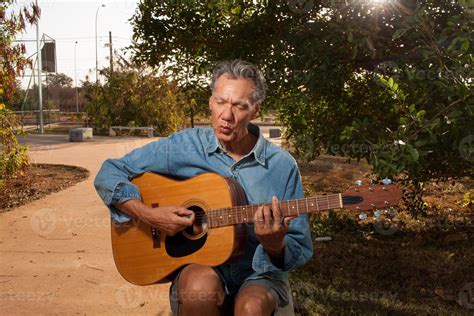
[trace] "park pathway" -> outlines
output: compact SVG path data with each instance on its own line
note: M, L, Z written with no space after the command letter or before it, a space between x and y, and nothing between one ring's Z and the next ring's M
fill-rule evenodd
M168 284L143 287L133 286L125 281L119 274L114 265L111 249L110 234L110 220L108 212L93 187L93 180L103 161L109 157L119 157L131 150L152 141L153 139L96 137L93 141L81 143L69 143L65 135L28 136L26 142L30 144L30 156L32 162L65 164L83 167L91 171L88 179L69 188L0 215L0 315L24 314L49 315L56 314L64 315L79 314L83 315L128 314L169 315Z
M30 162L65 164L83 167L91 171L88 179L69 188L4 213L0 213L0 315L32 314L41 315L69 315L73 314L90 315L117 314L144 315L169 315L168 292L169 284L140 287L129 284L117 272L112 258L110 235L110 218L108 212L93 187L93 180L103 161L110 157L119 157L133 149L150 142L155 139L95 137L92 141L81 143L68 143L66 135L30 135L23 141L30 145Z

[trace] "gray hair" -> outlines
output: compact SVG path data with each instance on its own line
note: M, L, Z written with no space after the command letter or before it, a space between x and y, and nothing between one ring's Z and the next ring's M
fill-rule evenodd
M215 84L217 80L221 75L226 74L229 78L234 79L247 79L253 82L254 86L254 90L252 93L250 102L252 106L258 103L262 103L265 98L266 94L266 84L265 79L262 72L254 65L252 63L237 59L235 60L219 62L214 69L210 86L212 92L214 92Z

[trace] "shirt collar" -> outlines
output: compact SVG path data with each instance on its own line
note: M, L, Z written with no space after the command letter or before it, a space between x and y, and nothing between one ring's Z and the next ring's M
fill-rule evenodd
M254 155L256 161L262 165L265 165L266 155L266 143L264 138L258 126L249 122L248 128L247 126L248 131L258 137L257 141L253 149L246 156ZM221 147L219 141L212 130L212 136L209 140L208 145L206 149L207 153L213 153L218 150L225 151Z

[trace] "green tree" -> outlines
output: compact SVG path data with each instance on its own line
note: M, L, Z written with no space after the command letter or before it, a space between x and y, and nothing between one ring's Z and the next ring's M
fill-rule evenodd
M138 66L122 58L114 67L114 72L107 70L102 71L106 78L106 82L102 85L99 83L95 84L88 82L82 83L89 103L86 110L93 126L100 131L105 132L111 126L149 126L154 127L156 134L167 135L178 130L185 122L183 107L185 97L178 89L177 84L160 75L146 67Z
M184 97L184 105L183 109L186 116L190 119L189 123L191 127L195 127L196 120L207 120L209 116L209 104L208 106L209 95L210 95L207 87L197 86L190 86L188 87L179 87L179 90L183 93Z
M55 74L51 74L47 76L46 81L47 85L51 87L72 87L73 81L73 79L63 73L59 73Z
M168 66L168 70L182 77L183 72L194 79L188 81L197 83L212 63L222 59L241 58L254 62L265 71L269 87L269 97L266 105L276 109L290 139L299 153L310 159L323 151L332 154L367 160L380 177L397 177L405 180L417 197L415 204L420 208L423 181L443 177L457 177L472 173L472 149L462 146L473 133L473 105L472 100L473 70L473 11L465 2L395 0L386 2L354 1L268 1L264 2L246 1L219 2L197 1L186 3L142 0L133 18L135 59L153 66Z
M14 93L8 97L7 98L5 94L4 96L4 102L6 106L7 107L11 110L16 111L21 111L22 107L27 91L21 88L21 83L17 80L14 84L15 86ZM28 98L27 100L27 104L29 102Z
M27 147L19 144L16 137L19 127L19 123L14 113L7 108L11 100L15 100L16 84L16 77L31 62L23 56L25 49L24 45L15 45L12 41L18 33L24 30L27 24L32 24L36 22L40 15L40 11L39 7L33 4L17 12L13 11L7 16L6 10L16 1L8 0L0 3L0 135L1 139L0 144L0 185L6 179L25 169L28 165Z

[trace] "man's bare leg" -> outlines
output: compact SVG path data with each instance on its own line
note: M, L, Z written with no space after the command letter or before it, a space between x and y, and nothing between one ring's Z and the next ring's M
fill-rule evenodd
M178 283L179 289L178 297L179 305L179 315L203 315L207 316L220 315L220 308L223 304L225 295L222 282L219 276L211 267L193 264L184 268L180 274Z
M261 286L251 285L240 289L235 300L234 313L235 315L244 316L264 316L272 314L276 307L276 301L272 294L265 288Z

